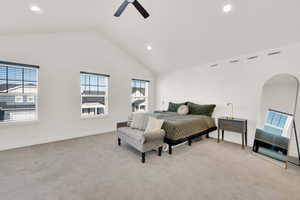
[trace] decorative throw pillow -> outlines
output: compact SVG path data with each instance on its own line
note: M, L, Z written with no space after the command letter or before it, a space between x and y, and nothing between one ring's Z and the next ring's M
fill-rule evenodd
M177 103L179 104L170 102L169 101L168 112L177 112L178 108L182 105L186 105L186 103Z
M204 115L209 116L211 117L213 113L216 106L217 105L201 105L190 102L188 102L189 112L189 114L200 115Z
M189 109L188 106L184 105L182 105L178 108L177 113L180 115L187 115L189 113Z
M130 124L131 128L133 128L143 130L145 130L146 129L149 118L148 114L146 113L135 113L137 114L133 114L133 117L131 125Z
M157 131L161 130L161 128L164 122L164 120L157 119L153 117L149 117L148 123L146 129L145 128L145 133Z

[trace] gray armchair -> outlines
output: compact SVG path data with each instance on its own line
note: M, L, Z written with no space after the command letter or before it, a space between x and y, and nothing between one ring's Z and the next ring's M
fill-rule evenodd
M153 132L147 132L147 134L144 130L136 129L130 127L128 122L119 122L121 123L117 123L117 130L118 144L120 147L122 141L132 146L136 149L142 153L142 163L146 162L145 161L145 153L154 149L158 149L158 156L161 156L163 143L165 134L165 131L161 129L161 130Z

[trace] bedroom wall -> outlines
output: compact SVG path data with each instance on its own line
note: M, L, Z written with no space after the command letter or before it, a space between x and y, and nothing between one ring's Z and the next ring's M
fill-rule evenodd
M158 76L157 83L158 87L157 100L157 109L166 108L169 101L177 102L190 101L202 104L209 104L213 103L217 105L214 115L216 118L221 116L228 115L230 110L226 105L227 102L232 102L234 105L234 111L235 117L246 118L249 120L249 129L248 140L252 146L254 138L256 125L260 118L260 102L263 86L265 82L275 75L285 73L296 76L300 81L300 61L299 56L300 48L300 44L290 45L279 49L283 52L279 55L267 56L267 51L257 52L249 55L239 56L240 61L236 63L229 63L228 60L219 61L219 66L214 68L207 65L197 66L171 72L167 74L162 74ZM237 143L241 143L241 135L226 132L225 136L225 140ZM294 156L296 152L296 147L294 138L291 143L291 152ZM300 116L295 119L298 125L298 131L300 134ZM254 55L259 55L258 59L249 60L245 59ZM300 105L297 110L300 115ZM216 132L211 135L216 138Z
M127 120L131 112L131 105L130 101L131 89L131 79L134 78L146 79L151 81L150 88L150 111L154 108L156 98L155 95L155 82L154 75L142 65L137 62L96 32L68 32L64 33L59 33L35 35L0 36L0 42L1 46L0 50L1 60L40 65L39 76L39 92L38 111L39 119L35 122L22 123L20 122L14 123L0 124L0 150L8 149L49 142L108 132L113 131L117 121ZM79 71L95 72L107 74L111 75L109 83L109 115L103 118L85 119L80 119L80 82Z

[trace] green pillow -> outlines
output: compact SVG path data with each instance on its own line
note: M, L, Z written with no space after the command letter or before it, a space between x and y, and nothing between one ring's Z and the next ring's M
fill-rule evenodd
M200 115L204 115L209 116L211 117L213 113L216 106L217 105L201 105L190 102L187 103L189 104L187 104L189 108L189 114Z
M175 103L169 102L168 111L169 112L177 112L178 108L182 105L186 105L186 103Z

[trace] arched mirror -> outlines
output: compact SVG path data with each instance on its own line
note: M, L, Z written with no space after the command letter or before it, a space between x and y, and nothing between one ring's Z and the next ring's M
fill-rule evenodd
M298 149L295 132L294 125L297 124L296 118L298 101L299 83L298 79L294 76L287 74L280 74L271 78L264 84L261 97L260 112L260 120L258 121L253 150L256 152L286 163L290 156L298 157Z

